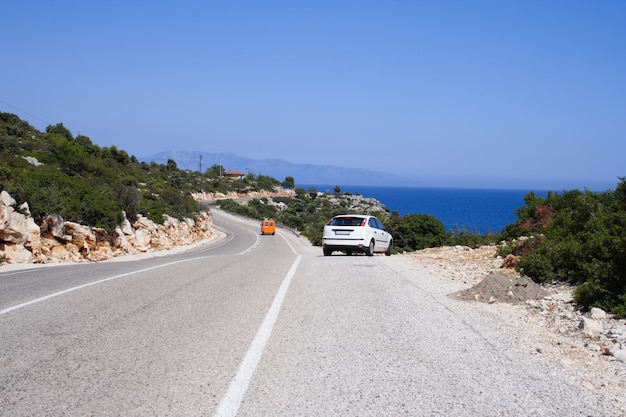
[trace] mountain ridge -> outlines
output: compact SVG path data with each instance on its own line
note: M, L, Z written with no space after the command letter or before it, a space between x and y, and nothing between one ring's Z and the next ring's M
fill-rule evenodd
M288 176L293 177L297 184L365 185L382 186L406 186L417 185L416 181L394 174L358 168L347 168L328 165L298 164L279 159L257 159L242 157L233 153L214 153L199 151L185 151L169 150L138 159L145 162L167 163L169 159L174 160L179 168L198 171L203 171L215 165L222 165L224 169L269 176L281 181Z

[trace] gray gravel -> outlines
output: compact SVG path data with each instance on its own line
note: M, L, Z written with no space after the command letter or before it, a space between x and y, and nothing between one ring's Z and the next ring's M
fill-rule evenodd
M585 389L560 366L549 358L534 354L526 346L528 334L519 334L523 327L502 318L503 312L511 306L470 303L455 300L448 296L452 287L442 278L404 257L312 256L303 260L297 280L293 282L281 316L243 405L239 415L336 415L515 416L620 416L623 411L597 393Z

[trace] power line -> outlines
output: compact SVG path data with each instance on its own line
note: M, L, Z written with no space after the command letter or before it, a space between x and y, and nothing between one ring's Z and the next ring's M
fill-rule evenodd
M6 102L1 99L0 98L0 103L2 103L6 105L19 112L36 119L47 124L47 125L51 125L53 124L37 116L22 110L16 107L11 104Z

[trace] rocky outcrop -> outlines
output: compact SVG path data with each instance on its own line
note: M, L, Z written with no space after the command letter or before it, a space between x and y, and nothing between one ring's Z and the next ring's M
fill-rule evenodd
M4 263L28 263L85 262L100 261L119 256L165 250L194 243L211 237L214 233L211 216L206 212L202 212L194 219L187 218L182 221L165 215L164 224L158 224L142 216L138 216L132 222L125 217L121 225L111 232L98 228L89 227L65 220L58 214L47 215L42 220L41 225L37 225L31 216L26 202L16 208L16 201L3 190L0 194L0 260Z
M221 199L239 199L237 198L265 197L282 196L291 197L295 196L295 191L291 189L279 189L281 190L267 191L264 190L260 191L240 192L232 191L225 194L220 192L202 192L192 193L192 197L197 201L206 202L210 202Z
M40 236L40 229L31 217L28 205L24 203L15 210L16 202L7 192L3 191L0 194L0 258L17 262L29 262L32 257L40 255L42 250L42 242Z

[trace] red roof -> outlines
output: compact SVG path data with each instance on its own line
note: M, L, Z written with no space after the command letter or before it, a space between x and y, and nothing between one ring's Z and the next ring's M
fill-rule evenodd
M245 173L239 171L231 170L226 170L225 173L228 176L245 176Z

